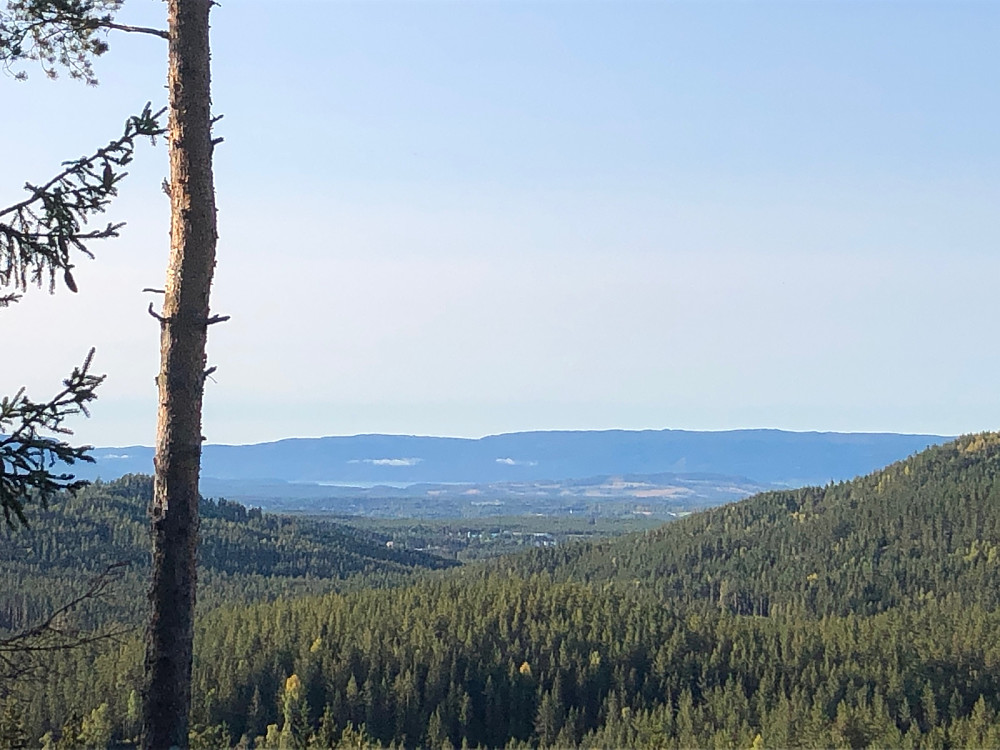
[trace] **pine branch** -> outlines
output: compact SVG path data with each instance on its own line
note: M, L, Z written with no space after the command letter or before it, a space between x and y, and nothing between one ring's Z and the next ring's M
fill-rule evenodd
M88 241L116 237L123 224L108 223L104 228L85 231L83 227L90 217L104 212L117 192L117 183L127 175L123 168L132 161L137 139L144 137L154 140L165 131L159 120L165 110L153 113L148 102L140 114L128 119L122 136L90 155L65 163L61 172L40 186L25 184L29 197L10 207L0 210L0 287L12 286L18 291L24 291L30 283L41 286L46 277L53 292L57 273L61 271L66 285L74 292L76 287L72 274L71 250L76 250L89 257L94 256L87 246Z
M6 11L0 13L0 66L10 71L26 59L38 62L47 76L55 78L60 67L68 70L70 77L92 84L98 83L91 64L92 58L103 54L109 49L105 37L107 29L114 27L114 15L120 8L123 0L8 0ZM19 79L27 78L27 73L19 68L14 74Z
M120 24L108 21L99 24L100 27L110 29L131 33L139 33L152 35L169 40L169 33L164 30L147 27Z
M89 454L91 446L72 446L58 438L43 434L69 435L73 432L63 425L66 418L81 413L89 417L87 404L96 398L96 390L106 376L91 374L90 369L94 352L92 348L81 367L75 368L69 378L63 381L63 389L47 402L37 403L29 399L22 388L13 398L5 397L0 402L0 508L8 526L29 525L24 512L24 500L30 496L44 507L55 494L62 490L77 491L88 483L66 473L55 473L51 470L58 463L72 465L78 461L95 462Z

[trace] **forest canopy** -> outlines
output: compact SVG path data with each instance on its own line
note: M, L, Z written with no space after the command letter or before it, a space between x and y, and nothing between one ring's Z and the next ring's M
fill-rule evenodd
M339 742L417 747L711 747L991 747L999 744L1000 614L993 584L1000 560L999 436L985 433L931 449L862 479L819 488L774 492L615 540L565 545L446 570L429 558L398 557L382 542L333 525L325 537L308 523L253 513L225 502L206 504L205 589L219 584L196 629L192 743L266 747L332 747ZM136 739L134 696L140 685L141 643L126 637L115 648L59 655L43 692L21 683L9 701L27 738L79 738L99 722L105 743L127 745ZM121 508L149 490L144 478L132 477L81 493L106 514L107 544L126 538L128 525L113 523ZM20 561L42 586L48 574L71 567L53 535L44 555ZM243 539L265 542L254 565L270 559L267 577L241 569ZM336 538L348 554L343 563L322 562L322 550ZM83 517L90 511L68 499L64 508ZM13 572L17 555L2 563ZM234 551L215 558L224 543Z

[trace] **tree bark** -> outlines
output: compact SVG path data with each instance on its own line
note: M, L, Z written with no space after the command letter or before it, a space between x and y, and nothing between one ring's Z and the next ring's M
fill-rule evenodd
M201 423L210 291L214 269L217 232L212 163L209 27L210 0L168 0L169 32L169 62L168 66L171 246L161 321L161 364L157 380L159 400L153 501L150 507L153 569L150 594L151 614L146 646L142 747L146 748L187 747L190 700L198 534L199 479L202 441Z

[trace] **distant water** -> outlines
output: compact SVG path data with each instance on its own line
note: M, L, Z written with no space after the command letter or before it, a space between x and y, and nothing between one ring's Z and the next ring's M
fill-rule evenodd
M323 480L319 481L307 480L288 481L288 484L319 486L326 486L365 489L370 489L374 487L389 487L397 489L404 489L419 485L462 486L476 484L471 482L423 480L416 482L341 480Z
M301 481L291 481L287 484L299 485L345 487L347 488L368 489L375 487L383 486L402 489L413 486L414 482L400 482L382 481L368 482L353 480L332 480L314 481L305 480Z

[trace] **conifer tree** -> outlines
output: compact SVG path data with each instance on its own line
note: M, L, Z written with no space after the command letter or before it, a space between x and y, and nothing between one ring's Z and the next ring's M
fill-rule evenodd
M90 59L107 51L106 32L112 29L149 34L168 40L168 144L170 160L171 246L162 310L148 309L161 325L161 358L153 501L151 505L153 549L152 611L147 639L146 684L143 697L143 743L145 747L187 746L198 520L198 487L202 439L201 418L207 327L225 318L209 315L209 296L215 263L216 225L212 154L217 141L212 138L209 49L209 13L214 0L167 0L167 30L123 25L114 20L123 0L9 0L0 18L0 64L22 79L28 74L17 66L24 60L36 60L50 77L62 66L73 77L96 83ZM30 198L0 213L0 305L11 305L29 283L54 285L58 274L71 291L77 290L72 273L74 253L88 253L87 241L115 236L120 224L86 232L81 228L90 214L103 212L128 159L135 136L163 132L147 108L120 144L74 163L42 187L29 185ZM65 391L46 404L35 404L21 393L0 403L0 432L7 442L0 442L0 505L7 520L24 520L22 504L27 491L37 491L43 500L59 489L80 487L71 476L50 471L54 463L86 460L88 446L75 448L59 440L40 436L38 431L62 432L64 417L85 409L101 379L89 373L90 356L66 383Z
M293 674L285 680L280 700L283 720L279 743L280 750L301 750L305 748L308 734L308 708L305 698L302 684L297 674Z
M158 377L159 403L154 470L154 494L151 506L153 546L153 570L150 597L152 607L145 664L147 682L144 697L144 747L185 746L190 703L198 528L199 482L202 439L201 422L208 326L226 318L210 317L209 298L214 270L217 233L212 156L217 141L212 138L209 33L209 13L214 0L168 0L168 142L170 157L171 245L162 312L153 314L161 324L161 363Z
M30 740L25 729L24 722L20 714L19 708L14 700L7 698L0 705L0 750L21 750L30 747Z
M102 748L107 747L111 740L112 732L112 723L109 713L109 707L107 703L102 703L83 719L80 733L77 739L80 746L91 748Z

